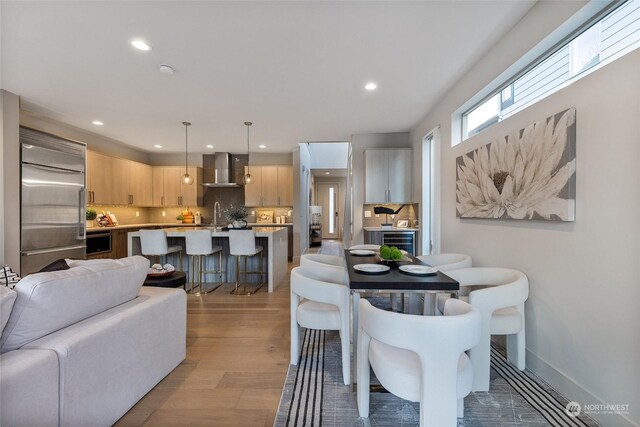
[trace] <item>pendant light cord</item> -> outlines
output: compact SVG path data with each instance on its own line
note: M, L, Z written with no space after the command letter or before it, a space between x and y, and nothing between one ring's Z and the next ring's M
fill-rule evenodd
M188 126L189 125L185 124L185 175L188 174Z

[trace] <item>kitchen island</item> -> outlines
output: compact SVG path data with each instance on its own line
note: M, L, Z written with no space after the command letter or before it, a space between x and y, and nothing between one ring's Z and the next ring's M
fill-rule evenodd
M266 270L265 275L267 279L268 292L273 292L275 288L285 277L288 271L287 252L287 242L288 236L286 227L253 227L256 237L256 244L262 246L266 263ZM225 283L235 282L235 258L229 254L229 232L211 227L174 227L163 229L167 235L169 245L181 245L183 249L183 271L188 272L189 265L185 251L185 232L194 229L207 229L211 230L214 245L222 246L223 255L223 269L225 273ZM128 256L141 255L139 231L128 232ZM252 270L260 269L259 262L260 256L247 261L247 269ZM178 254L169 254L167 262L179 268L179 259ZM214 257L207 257L204 268L208 270L214 270ZM247 283L255 283L260 281L259 275L249 275ZM205 276L213 278L213 274Z

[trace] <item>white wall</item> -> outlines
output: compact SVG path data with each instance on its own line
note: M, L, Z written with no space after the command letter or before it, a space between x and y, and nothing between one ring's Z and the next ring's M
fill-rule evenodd
M308 148L310 152L312 169L343 169L347 168L348 153L349 147L349 143L345 142L337 143L332 143L326 142L324 143L308 143Z
M637 123L640 112L640 50L635 52L591 74L495 126L452 148L452 112L501 72L505 61L491 62L500 57L513 62L541 39L560 21L565 20L579 4L546 2L536 5L518 26L455 86L412 132L414 150L421 150L423 134L441 123L441 227L443 252L462 252L472 255L475 265L512 267L524 271L530 279L530 297L526 305L528 367L568 397L582 404L630 404L627 415L592 415L604 425L617 426L640 424L640 329L640 311L635 307L640 295L640 222L637 214L640 210L640 172L636 162L640 157ZM560 223L496 220L461 220L455 216L455 158L503 135L570 107L575 107L577 112L576 222ZM541 30L531 38L531 28Z
M410 133L376 133L374 134L356 134L352 135L351 144L353 160L353 179L354 231L350 241L351 245L361 244L364 242L363 223L363 208L365 197L365 173L364 150L374 148L411 148ZM418 180L414 169L414 183Z
M293 248L293 261L298 263L300 255L309 247L309 219L308 219L310 171L311 161L309 152L306 144L299 144L299 149L293 152L293 183L294 181L293 194L294 227L293 234L294 243Z

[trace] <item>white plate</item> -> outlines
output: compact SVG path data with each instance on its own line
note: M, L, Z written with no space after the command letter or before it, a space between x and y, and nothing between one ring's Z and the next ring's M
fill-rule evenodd
M385 265L375 264L358 264L353 266L354 270L359 271L365 273L381 273L386 272L390 270L390 267Z
M398 268L402 271L409 274L420 275L430 275L435 274L439 271L436 268L428 266L416 265L403 265Z
M358 256L368 256L373 255L376 253L372 250L350 250L350 254Z

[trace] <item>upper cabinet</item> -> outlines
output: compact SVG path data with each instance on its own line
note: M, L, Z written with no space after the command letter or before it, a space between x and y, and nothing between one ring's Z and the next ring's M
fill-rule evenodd
M194 183L190 185L182 184L181 177L184 173L184 167L153 167L149 165L129 160L121 159L97 153L93 151L87 151L87 203L92 204L117 205L124 205L144 207L159 206L196 206L202 203L202 168L189 167L189 173L194 176Z
M203 192L202 185L202 168L196 167L188 167L188 173L194 177L194 182L190 185L183 183L181 178L184 173L184 168L176 166L164 166L160 167L153 167L153 198L152 202L154 206L201 206Z
M128 165L128 173L129 203L134 206L138 206L145 207L152 206L152 166L141 163L132 161L127 161Z
M250 184L245 185L245 205L254 207L265 206L293 206L292 196L293 190L292 166L279 166L245 166L245 175L248 168L253 180Z
M371 149L365 151L365 204L386 203L410 203L412 198L411 184L412 158L412 149Z

